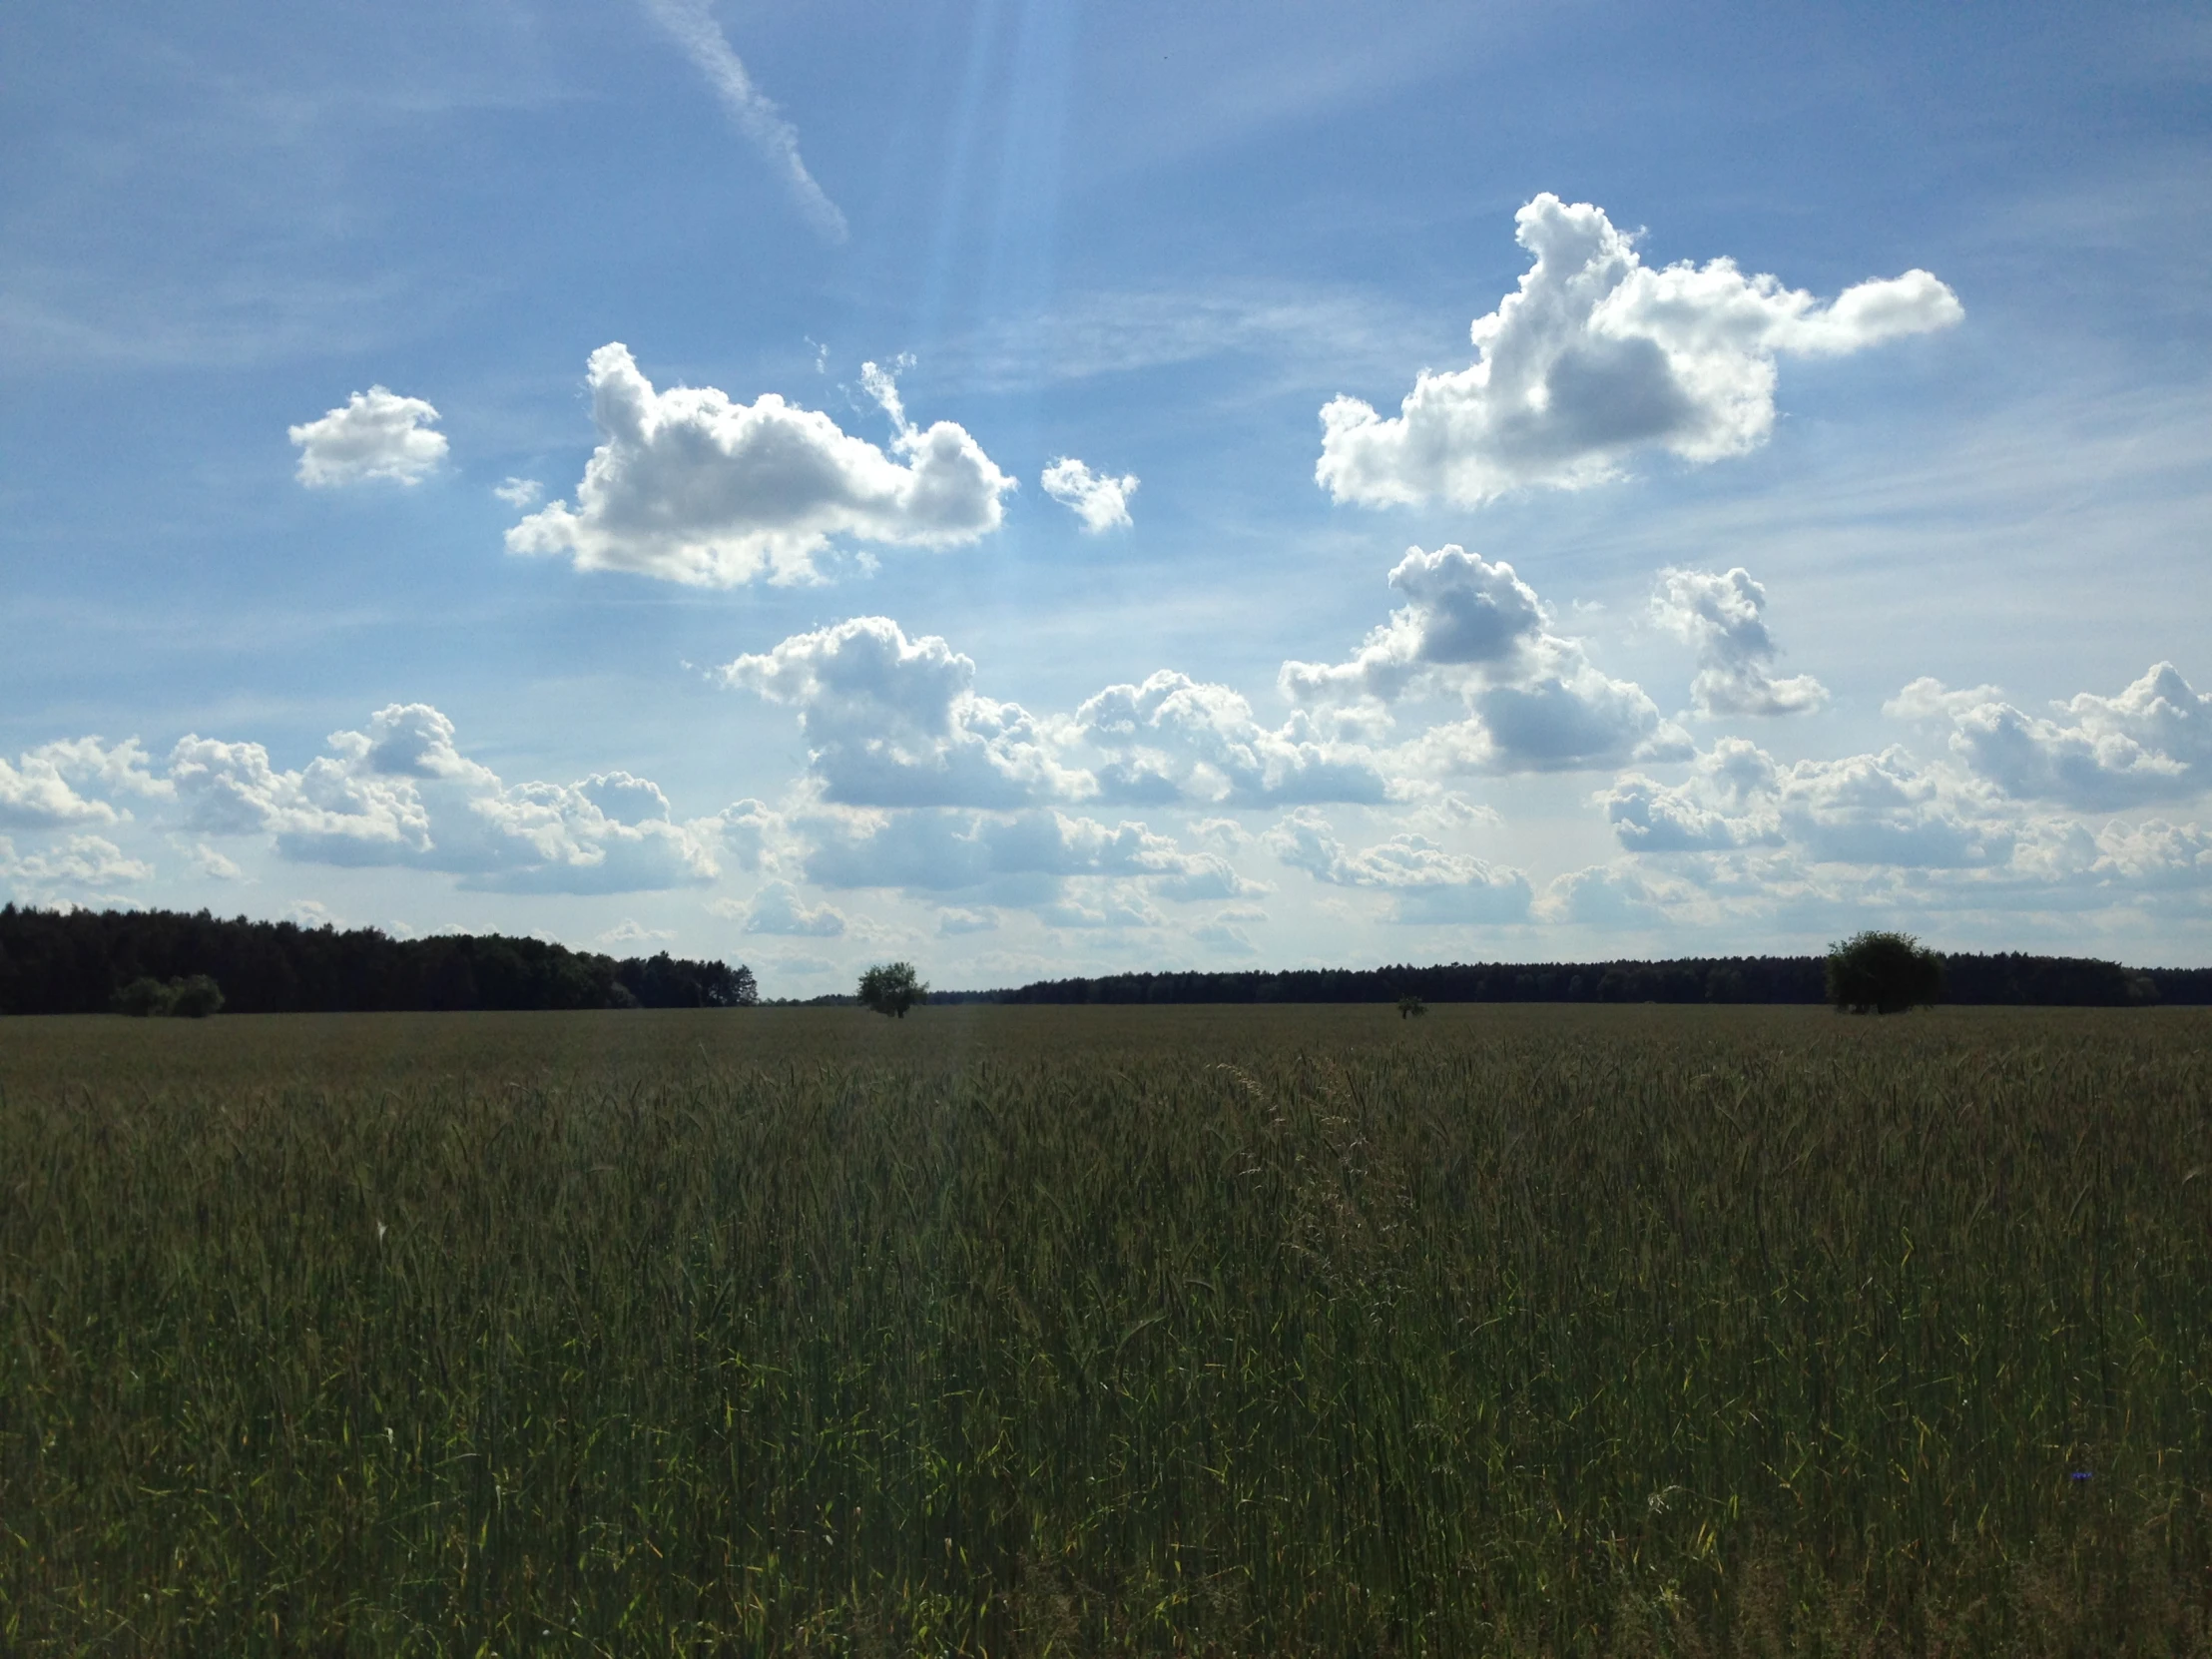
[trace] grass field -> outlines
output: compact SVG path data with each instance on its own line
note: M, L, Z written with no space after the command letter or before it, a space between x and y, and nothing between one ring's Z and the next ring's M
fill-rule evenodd
M842 1010L0 1022L0 1649L12 1654L2160 1654L2212 1652L2212 1015L1954 1009L1876 1022L1801 1009L1481 1007L1401 1023L1388 1007L927 1010L899 1023Z

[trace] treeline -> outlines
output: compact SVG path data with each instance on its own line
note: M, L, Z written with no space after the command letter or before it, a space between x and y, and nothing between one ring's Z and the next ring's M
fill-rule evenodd
M56 911L0 906L0 1014L107 1012L122 989L144 979L169 982L204 974L218 983L226 1012L270 1012L752 1006L760 999L748 967L658 955L618 959L528 937L454 934L402 940L371 928L341 930L175 911ZM1302 1002L1393 1002L1408 994L1430 1002L1820 1003L1825 1000L1825 958L1765 956L1577 963L1397 965L1373 969L1136 973L1042 981L1011 989L931 992L938 1003L1111 1004ZM2212 1005L2212 969L2138 969L2094 959L2003 953L1946 955L1944 1001L1971 1004L2122 1006L2155 1004ZM819 1003L856 1001L848 994L812 999Z
M164 982L204 974L219 984L226 1013L750 1006L759 1000L754 974L746 967L669 956L617 959L527 937L455 934L400 940L370 927L349 930L171 911L54 911L8 905L0 909L0 1013L98 1013L112 1008L119 991L145 978Z
M1584 963L1400 965L1370 969L1141 973L1047 981L969 997L1017 1004L1103 1004L1301 1002L1393 1002L1408 994L1432 1002L1499 1002L1820 1003L1826 1000L1824 956L1699 958L1655 962L1620 960ZM1944 1001L1978 1004L2122 1006L2157 1003L2212 1004L2212 969L2135 969L2100 960L2004 953L1946 955Z

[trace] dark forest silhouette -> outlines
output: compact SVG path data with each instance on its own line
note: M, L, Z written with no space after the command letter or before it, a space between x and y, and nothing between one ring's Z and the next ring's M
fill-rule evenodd
M618 959L528 937L454 934L403 940L369 928L347 930L171 911L47 910L0 906L0 1013L105 1013L134 981L208 975L220 985L225 1013L746 1006L760 1000L749 968L669 956ZM1526 1002L1819 1004L1827 1000L1825 955L1518 964L1492 963L1270 971L1128 973L1044 981L1008 989L929 992L932 1003L1091 1004L1326 1002ZM1945 955L1943 1001L1968 1004L2125 1006L2212 1004L2212 969L2133 968L2101 960L2005 953Z
M1398 965L1372 969L1135 973L1039 982L1014 989L969 993L933 991L933 1001L983 1000L1033 1004L1308 1002L1494 1002L1822 1003L1828 1000L1825 955L1790 957L1693 958L1664 961L1620 960L1575 963ZM2212 969L2136 969L2105 961L2007 953L1945 955L1944 1002L1978 1004L2123 1006L2212 1003Z
M0 909L0 1013L80 1013L109 1011L118 993L138 981L206 975L218 983L227 1013L744 1006L759 1000L754 976L747 967L660 955L622 960L528 937L450 934L403 940L371 928L347 930L171 911L55 911L9 906Z

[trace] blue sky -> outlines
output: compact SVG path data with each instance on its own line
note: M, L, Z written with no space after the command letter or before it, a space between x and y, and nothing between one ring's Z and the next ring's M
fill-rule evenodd
M2196 8L967 4L443 1L281 9L248 0L134 17L31 0L0 19L0 881L18 901L181 905L422 931L491 928L752 962L770 995L840 988L865 961L906 955L942 985L1130 968L1805 950L1863 925L1902 925L1938 944L2212 962L2212 588L2202 572L2212 530L2212 28Z

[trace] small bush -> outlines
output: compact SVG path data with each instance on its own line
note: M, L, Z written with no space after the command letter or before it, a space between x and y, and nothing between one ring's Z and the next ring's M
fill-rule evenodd
M216 980L207 974L197 974L172 981L172 1003L169 1011L177 1017L204 1018L219 1012L224 1004L224 996Z
M116 1012L137 1017L171 1014L175 995L170 985L150 976L142 976L119 989L112 1000Z
M144 975L116 991L112 1004L117 1012L137 1017L164 1016L203 1018L219 1012L225 1000L217 980L204 973L163 981Z

